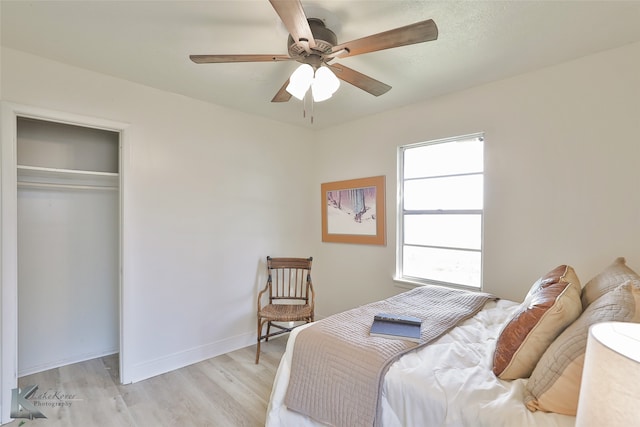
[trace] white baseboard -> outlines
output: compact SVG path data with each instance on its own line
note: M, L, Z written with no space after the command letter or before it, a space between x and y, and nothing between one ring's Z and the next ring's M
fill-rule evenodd
M79 354L69 358L66 358L41 364L27 367L19 367L18 372L18 378L52 369L101 357L118 353L119 349L115 348L95 352Z
M136 364L131 367L129 371L129 379L134 383L178 369L183 367L245 347L256 343L255 332L252 332L228 338L215 342L172 354L152 360Z

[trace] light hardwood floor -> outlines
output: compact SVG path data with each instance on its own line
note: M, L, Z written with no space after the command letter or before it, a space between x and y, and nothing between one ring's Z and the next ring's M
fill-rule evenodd
M262 343L260 364L255 364L255 346L248 347L133 384L121 385L118 378L118 359L116 355L91 360L19 378L19 386L37 385L38 389L33 396L49 395L41 401L47 404L58 401L66 402L71 405L58 407L38 406L47 419L19 419L9 423L9 427L66 427L175 426L185 427L216 426L226 427L245 426L264 426L267 406L277 368L286 345L287 337L283 336Z

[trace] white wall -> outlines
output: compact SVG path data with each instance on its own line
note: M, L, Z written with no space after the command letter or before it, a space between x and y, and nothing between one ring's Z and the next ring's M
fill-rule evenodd
M303 202L314 188L304 159L309 157L311 145L303 130L65 65L8 49L2 49L2 78L3 101L128 123L126 134L124 182L125 266L125 354L129 379L134 381L255 342L255 300L258 287L264 284L264 258L268 255L312 255L309 205Z
M583 284L619 256L625 256L630 267L640 272L640 167L640 42L574 61L371 117L319 132L316 153L317 183L383 174L387 176L387 246L383 247L322 243L318 246L315 279L319 287L318 301L323 316L403 290L394 286L396 229L396 149L398 145L485 131L485 146L484 289L504 298L521 300L537 278L559 264L568 263L574 266ZM316 206L314 222L320 222L318 200ZM320 242L321 236L318 229L314 239Z
M19 347L18 376L24 375L117 352L119 345L119 330L118 195L117 191L58 190L28 187L18 189L18 268L19 287L18 291L19 317L18 341Z

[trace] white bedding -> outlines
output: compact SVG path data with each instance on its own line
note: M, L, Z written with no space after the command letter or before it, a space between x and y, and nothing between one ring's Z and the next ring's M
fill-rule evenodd
M575 417L538 412L534 413L527 410L523 403L523 388L526 380L504 381L497 379L491 370L496 339L503 325L517 307L516 303L505 300L489 302L479 314L463 323L433 343L402 357L391 366L385 377L381 397L383 427L430 426L506 427L540 426L545 427L571 427L575 425ZM315 427L323 425L307 417L287 409L283 402L287 387L295 338L306 325L292 331L275 379L267 412L266 427Z

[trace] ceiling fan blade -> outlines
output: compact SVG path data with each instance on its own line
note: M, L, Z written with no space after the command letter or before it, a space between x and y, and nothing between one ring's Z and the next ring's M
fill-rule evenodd
M366 37L337 45L332 48L333 56L341 58L351 56L407 45L436 40L438 36L438 30L434 21L430 19Z
M287 55L265 55L261 54L255 55L246 55L242 54L240 55L189 55L190 59L195 63L201 64L208 63L222 63L245 62L272 62L293 60Z
M290 99L292 95L288 92L286 91L286 87L287 87L289 83L289 79L287 79L283 85L276 94L271 101L272 102L288 102Z
M332 65L327 65L334 73L338 78L359 88L375 96L379 96L387 92L392 88L388 85L347 67L341 64L334 64Z
M280 17L280 18L294 40L296 42L306 47L307 52L311 48L315 48L316 44L306 16L301 3L299 0L269 0L271 4Z

